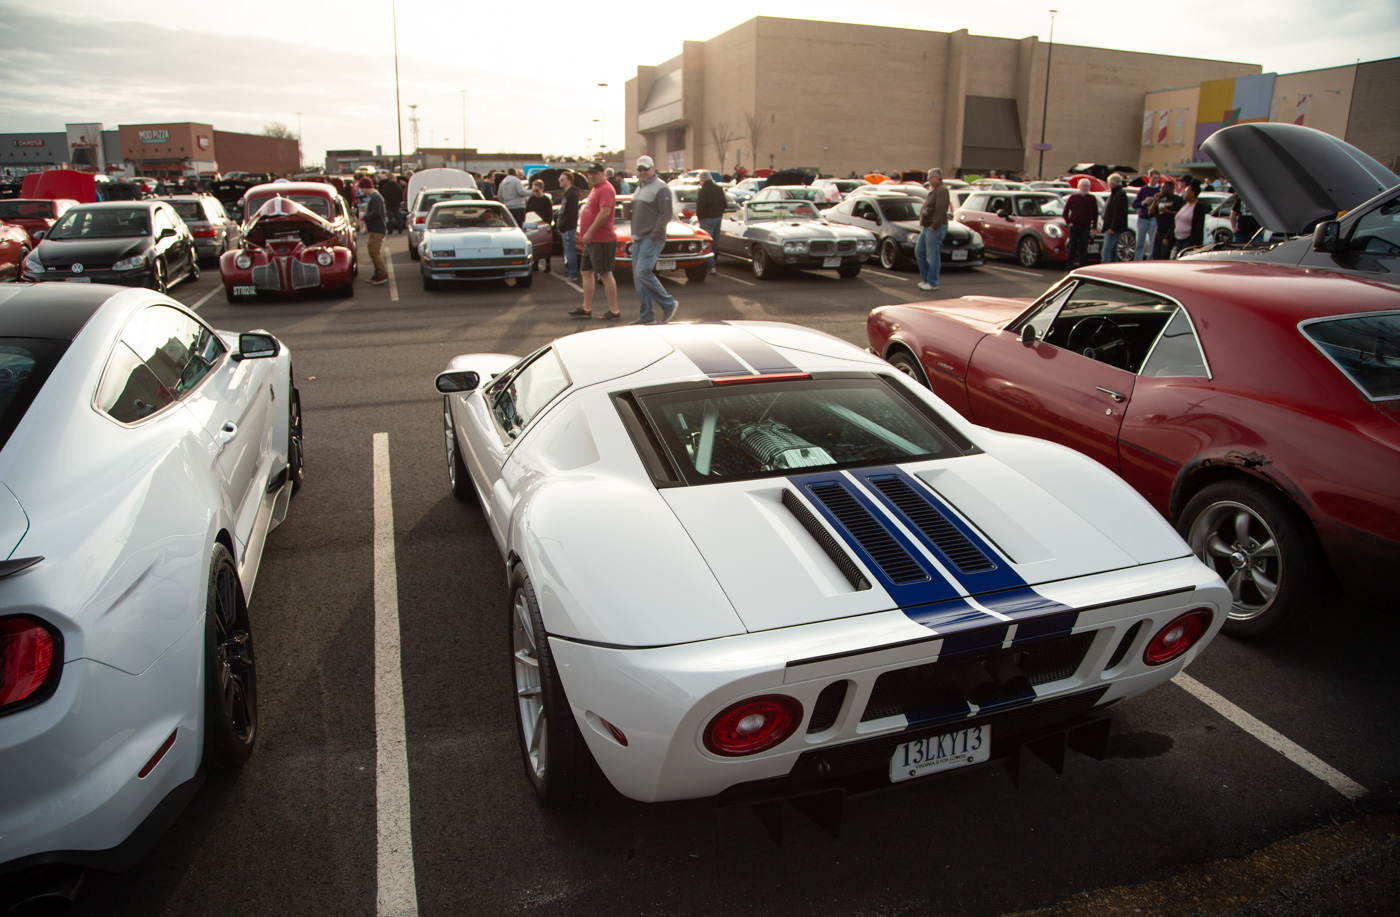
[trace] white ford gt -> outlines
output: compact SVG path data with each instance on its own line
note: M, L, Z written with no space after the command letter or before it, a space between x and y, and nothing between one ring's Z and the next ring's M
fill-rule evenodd
M256 668L247 608L268 532L281 522L302 476L301 414L288 353L270 333L219 333L175 301L155 292L99 285L47 284L0 287L0 565L0 896L47 892L24 885L55 865L124 869L190 799L207 767L235 768L248 757L257 735Z
M505 559L511 586L510 648L525 769L546 806L584 802L600 788L599 772L624 795L643 802L717 796L720 802L833 799L1031 749L1057 765L1068 747L1101 755L1108 734L1105 707L1168 681L1214 637L1230 607L1230 594L1151 506L1100 464L1054 444L976 427L881 360L825 334L777 323L733 323L623 328L568 336L523 359L494 354L460 355L439 376L451 486L460 499L478 498Z

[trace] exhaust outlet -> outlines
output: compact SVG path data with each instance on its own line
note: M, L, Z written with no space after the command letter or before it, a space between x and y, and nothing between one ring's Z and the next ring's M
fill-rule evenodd
M27 874L0 890L0 913L7 917L58 917L69 914L86 877L80 869L64 866L41 867L32 873Z
M997 693L996 683L983 665L979 663L970 663L953 670L949 675L949 680L952 685L968 702L980 707L993 700Z
M989 660L987 666L990 676L994 682L997 693L1003 698L1012 699L1022 694L1030 688L1029 677L1021 670L1014 654L1005 654Z

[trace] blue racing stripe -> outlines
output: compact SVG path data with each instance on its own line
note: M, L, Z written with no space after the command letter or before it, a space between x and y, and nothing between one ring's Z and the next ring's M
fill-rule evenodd
M1018 625L1014 643L1048 636L1053 636L1070 633L1079 616L1077 610L1040 595L1028 587L978 596L977 601L984 606L1016 620Z

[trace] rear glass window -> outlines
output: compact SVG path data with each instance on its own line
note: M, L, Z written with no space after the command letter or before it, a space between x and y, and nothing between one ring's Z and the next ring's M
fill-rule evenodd
M903 200L880 200L880 210L888 221L909 221L918 220L922 204L914 199L907 199Z
M1400 399L1400 313L1382 313L1311 322L1302 327L1303 334L1346 375L1348 379L1372 401Z
M170 205L185 222L197 221L203 221L207 219L199 201L169 201Z
M511 227L515 225L511 216L503 207L488 205L477 206L454 204L447 204L434 208L428 217L428 229L468 229L483 228L494 229Z
M42 339L0 338L0 448L2 448L20 422L68 346L68 342Z
M421 196L419 211L430 211L434 204L445 201L468 199L478 200L483 199L483 195L478 191L467 189L452 191L426 192Z
M643 395L640 399L674 461L692 484L954 456L963 454L929 417L881 380L869 379L756 383L729 387L719 386Z
M53 216L53 204L48 201L16 200L0 200L0 220L8 220L30 218L48 218Z

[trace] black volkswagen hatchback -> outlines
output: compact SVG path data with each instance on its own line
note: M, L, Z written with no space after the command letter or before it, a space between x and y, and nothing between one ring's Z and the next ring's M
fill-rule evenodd
M122 201L84 204L72 207L59 219L23 263L23 280L111 283L132 286L146 286L163 292L179 280L199 278L199 264L194 242L186 225L167 203L156 201Z

